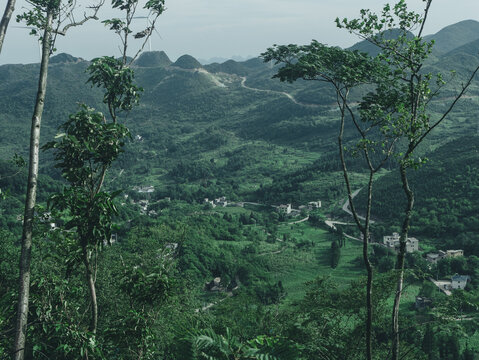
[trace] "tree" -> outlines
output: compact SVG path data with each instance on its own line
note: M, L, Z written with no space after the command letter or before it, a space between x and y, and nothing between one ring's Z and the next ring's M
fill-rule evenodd
M78 244L81 251L81 258L85 268L91 303L90 334L89 339L95 339L98 323L98 308L95 282L96 278L96 257L103 244L110 241L113 215L117 213L113 200L121 191L109 192L102 190L107 170L122 151L126 137L130 136L129 130L123 125L118 123L118 114L123 111L130 111L139 101L139 94L143 90L134 84L134 72L126 63L127 39L130 32L128 26L139 2L116 0L112 3L114 8L126 11L126 24L118 19L103 21L113 29L120 33L124 46L121 60L109 56L93 59L87 70L90 76L87 82L104 90L103 102L107 105L110 116L110 121L102 114L83 105L79 112L70 116L69 120L61 126L60 130L65 132L58 135L57 140L47 143L43 149L55 149L56 166L62 170L62 175L70 184L63 192L55 195L51 199L53 207L65 212L71 220L66 225L67 230L75 229ZM163 10L164 0L149 0L144 7L154 14L153 22L146 35L146 41L151 34L154 23Z
M87 280L91 301L91 320L89 329L92 334L96 333L98 317L98 312L93 265L92 260L105 241L109 242L111 235L112 216L117 212L112 200L119 192L110 193L101 191L106 171L122 150L125 138L130 134L125 126L115 123L107 123L103 115L84 106L78 113L71 115L69 120L60 128L65 132L57 140L46 144L44 149L56 149L55 158L64 178L68 181L70 186L64 189L63 193L54 195L51 200L55 209L68 210L68 214L71 219L65 226L67 230L75 229L81 250L81 257L85 267Z
M210 329L192 331L182 340L181 355L183 359L189 359L229 360L230 359L238 360L255 359L269 359L273 360L280 359L297 359L300 355L300 350L298 346L287 339L262 335L243 343L239 338L232 334L231 330L227 327L225 335L221 335Z
M324 82L332 86L340 112L338 138L338 147L350 208L357 226L361 232L364 239L370 239L370 231L373 184L376 173L381 169L392 154L393 147L397 139L387 137L383 139L377 136L384 133L385 116L377 118L375 113L362 110L358 116L352 107L350 97L351 90L364 85L377 83L388 69L379 59L372 59L367 54L345 50L339 48L326 46L314 40L310 45L302 46L293 45L283 46L276 45L262 54L264 60L284 64L274 77L278 78L282 81L292 82L300 79ZM366 215L364 219L359 215L353 200L354 196L351 186L350 175L346 162L344 136L346 120L351 120L353 129L358 133L358 139L351 150L350 154L355 157L361 156L369 174L367 193ZM372 359L372 334L373 308L372 304L373 268L369 258L368 241L363 241L363 258L367 273L367 290L366 295L367 313L366 330L365 334L367 359ZM369 104L369 98L361 102L360 108L368 109ZM375 152L379 152L381 156L371 157Z
M424 352L424 353L428 355L428 359L434 359L434 354L437 353L437 345L435 337L435 333L433 328L431 324L427 324L426 327L425 333L423 338L421 347Z
M395 6L385 5L380 16L366 10L361 10L361 18L351 20L336 20L337 26L357 35L377 46L379 53L373 60L365 55L327 47L316 42L308 46L276 46L263 54L265 61L273 60L286 65L274 76L283 80L294 81L298 79L325 81L333 85L340 111L339 151L351 210L354 218L365 239L369 239L369 222L371 207L373 176L391 157L399 162L400 176L408 202L404 213L399 252L396 264L397 272L397 286L392 316L392 358L397 360L399 356L399 305L403 287L404 269L407 236L414 202L414 195L408 184L407 169L418 168L425 160L415 157L415 150L436 127L443 122L470 85L479 68L475 68L447 109L437 120L433 120L428 109L429 102L438 95L445 83L442 76L424 73L423 66L432 49L433 42L423 42L422 34L432 0L425 1L425 9L422 15L408 11L405 0L400 0ZM352 155L362 153L369 176L365 223L362 225L355 209L344 156L343 134L346 114L359 134ZM351 87L371 83L366 95L359 101L358 110L353 110L347 101ZM366 342L367 359L371 359L371 315L367 319ZM368 280L372 279L372 268L368 258L366 240L363 247L363 255L368 273ZM371 296L372 281L368 286L367 298ZM368 313L372 314L371 302L367 299ZM416 34L409 33L416 28ZM383 157L371 156L376 153Z
M16 0L8 0L5 9L2 19L0 22L0 53L1 53L8 25L12 15L14 11L15 5Z
M42 41L42 55L37 92L32 120L30 140L29 167L27 185L27 190L25 204L23 229L21 243L19 294L14 346L15 359L20 360L24 358L24 352L29 302L30 272L32 237L33 222L36 200L39 159L39 148L41 123L47 87L48 65L50 56L54 50L56 35L65 35L68 28L80 25L91 19L96 19L96 15L102 3L92 7L93 14L84 16L83 20L76 22L70 22L62 28L61 27L65 19L72 19L75 6L75 2L71 0L66 1L56 0L31 0L32 9L23 14L18 16L17 21L25 20L27 25L35 27L34 33L43 30Z
M401 0L393 6L386 4L380 16L368 10L362 10L360 18L351 20L336 20L338 27L344 28L375 45L380 51L378 58L387 64L389 69L382 78L375 91L367 95L368 107L361 109L372 114L388 114L384 132L386 136L393 136L401 140L395 150L395 157L399 164L399 173L407 203L403 217L400 238L400 247L397 257L397 284L392 316L392 359L399 360L399 307L403 289L406 246L414 202L414 193L410 187L407 173L409 169L417 169L427 160L416 156L416 150L432 131L444 121L471 84L479 68L472 69L470 76L444 112L435 120L428 106L431 100L436 97L446 83L441 74L434 75L423 71L424 64L432 50L434 41L423 41L423 32L432 0L424 0L425 6L422 15L408 10L406 0ZM392 28L399 33L392 39L386 36Z
M331 268L335 268L338 266L340 258L341 252L340 246L336 240L334 240L331 244Z

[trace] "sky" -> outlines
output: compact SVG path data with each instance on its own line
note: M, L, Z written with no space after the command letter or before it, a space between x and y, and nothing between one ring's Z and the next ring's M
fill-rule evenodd
M308 43L313 39L326 44L347 47L359 40L344 30L337 29L334 22L335 17L355 18L361 8L368 8L379 12L386 0L180 0L166 0L167 11L159 18L156 28L159 34L155 33L151 40L151 50L164 50L173 61L183 54L189 54L199 59L209 59L214 57L229 58L236 56L246 57L257 56L273 44ZM89 23L81 27L69 30L65 38L60 38L57 43L58 53L64 52L87 59L105 55L119 55L119 39L98 21ZM432 34L446 26L467 19L479 20L479 0L434 0L430 12L424 34ZM39 61L38 39L28 34L29 30L22 28L12 18L0 59L0 64L15 63L30 63ZM424 5L423 0L409 0L408 4L412 9L421 10ZM18 0L14 16L25 10L26 0ZM113 11L105 8L99 16L102 20L115 16ZM146 24L144 19L137 19L135 25L138 31ZM94 0L77 0L78 4L82 5L81 11ZM1 12L7 0L0 0ZM136 13L140 16L148 14L140 10Z

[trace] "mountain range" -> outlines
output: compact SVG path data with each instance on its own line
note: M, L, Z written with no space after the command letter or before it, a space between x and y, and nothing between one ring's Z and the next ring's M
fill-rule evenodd
M183 55L173 63L165 52L144 52L134 63L136 80L144 89L140 106L122 119L131 130L133 136L115 171L122 174L118 181L126 187L134 185L155 185L163 196L171 196L172 191L198 201L202 195L216 196L222 193L253 200L268 193L269 201L291 201L320 198L331 201L343 191L340 179L337 175L336 146L337 126L334 99L326 85L303 81L289 84L271 78L278 68L255 58L240 62L233 60L203 65L191 55ZM4 161L17 153L26 157L30 122L36 89L36 81L39 64L0 66L0 123L2 154ZM100 92L86 84L88 61L64 53L51 57L48 88L42 131L42 142L48 141L56 134L58 126L82 103L106 112ZM447 27L426 38L435 41L435 49L425 71L443 72L448 77L451 69L457 70L451 82L431 106L432 110L439 112L445 109L450 98L479 61L479 22L468 20ZM478 133L477 114L479 88L477 80L451 115L451 119L434 133L421 151L428 154L452 141ZM296 173L313 169L324 169L332 175L326 184L323 176L311 170L311 176L298 180ZM296 179L298 183L288 191L274 191L275 187L282 179ZM59 175L52 172L50 154L43 154L43 170L55 178ZM368 41L360 41L352 49L374 53L374 49ZM189 169L190 175L182 178L178 176L178 169ZM207 169L198 175L197 168ZM265 189L261 196L258 189Z

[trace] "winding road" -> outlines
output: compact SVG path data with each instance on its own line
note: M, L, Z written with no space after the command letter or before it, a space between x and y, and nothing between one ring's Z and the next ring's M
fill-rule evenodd
M349 207L349 200L350 199L346 198L344 203L341 209L350 215L353 216L353 215ZM351 196L354 199L357 194L363 189L361 188L352 193ZM366 219L363 217L359 215L358 214L358 218L361 220L365 221ZM375 222L372 220L370 220L370 223L372 224Z
M339 221L336 221L329 219L324 221L326 225L334 230L337 230L335 224L340 225L356 225L353 223L347 223ZM349 208L349 200L347 197L342 207L342 210L348 214L352 216L354 216ZM359 238L357 238L345 233L343 233L344 236L352 240L363 242L363 240ZM351 196L354 199L355 196L360 192L362 188L360 188L352 193ZM358 215L359 220L365 220L365 218L363 217ZM374 221L370 219L370 224L374 223Z
M245 81L248 79L245 77L241 77L241 86L246 89L258 92L263 92L282 95L287 97L290 100L297 105L304 106L304 107L317 108L321 107L321 105L304 103L298 101L290 94L286 92L272 90L266 89L261 89L249 87L245 85Z

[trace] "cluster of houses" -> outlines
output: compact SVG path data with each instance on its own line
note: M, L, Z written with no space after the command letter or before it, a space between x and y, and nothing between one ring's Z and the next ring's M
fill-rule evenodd
M154 186L134 186L133 189L139 193L151 193L155 191Z
M217 292L225 290L224 289L221 285L221 278L219 277L217 277L208 283L205 283L205 290L213 292Z
M305 205L300 205L297 210L292 208L292 204L282 204L276 207L277 211L280 213L287 215L295 215L296 213L300 213L302 210L313 211L313 210L321 208L321 201L312 201Z
M456 274L450 278L452 280L435 280L430 277L430 281L441 291L448 296L452 295L452 290L464 290L467 284L470 279L470 275L462 275ZM416 309L422 309L430 307L433 305L432 299L422 296L416 296L415 305Z
M395 231L392 235L388 235L383 237L383 244L387 247L394 250L398 251L399 250L400 242L400 235L396 232ZM419 240L413 237L408 237L406 241L406 252L409 253L419 251Z
M463 275L457 274L452 276L451 280L431 280L437 287L447 295L451 295L451 290L461 289L462 290L466 287L467 281L471 278L467 275ZM443 251L441 250L436 253L430 253L426 254L426 260L431 263L436 263L440 260L447 258L452 258L464 256L463 250L449 250ZM400 241L400 236L397 232L383 237L383 244L387 247L396 251L399 251ZM406 252L409 253L419 251L419 241L413 237L408 237L406 241ZM416 308L421 308L429 306L430 299L418 297L416 300Z
M204 199L204 203L207 204L207 203L211 205L214 209L217 206L222 207L226 207L228 204L227 200L225 196L221 196L221 197L210 200L207 198Z
M470 275L457 274L453 276L452 275L451 280L431 280L437 287L447 295L451 295L450 291L458 289L462 290L466 287L467 283L470 279ZM463 250L459 249L457 250L449 250L443 251L441 250L436 253L430 253L426 254L426 260L431 263L435 264L440 260L450 258L455 258L464 256Z
M436 263L440 260L447 258L453 258L465 256L463 250L448 250L444 251L440 250L436 253L430 253L426 254L426 260L431 263L435 264Z
M140 210L140 214L145 215L151 216L155 216L158 215L157 211L153 210L148 210L148 208L150 204L149 200L143 199L141 200L140 200L136 203L132 199L131 202L132 204L136 204L139 206Z

